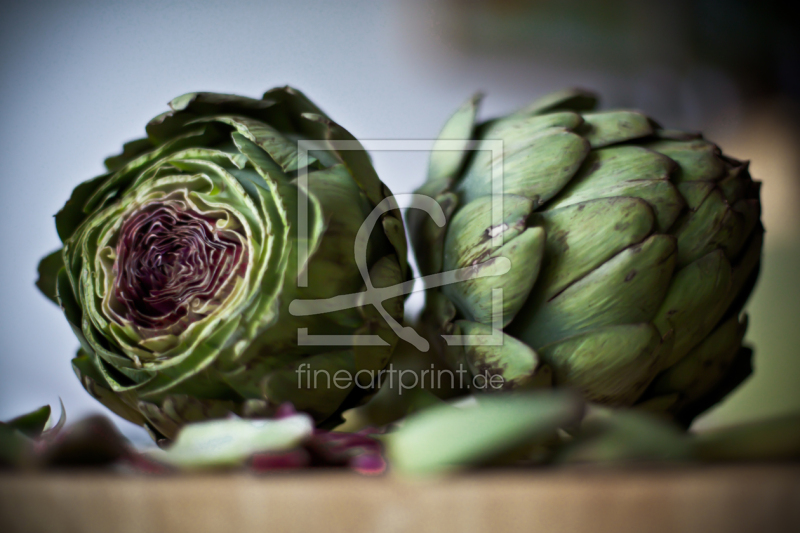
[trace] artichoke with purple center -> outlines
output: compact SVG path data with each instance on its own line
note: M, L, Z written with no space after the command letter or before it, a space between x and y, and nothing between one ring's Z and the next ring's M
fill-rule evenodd
M763 242L758 183L752 180L746 163L722 154L718 147L697 134L665 129L641 112L621 110L595 112L596 96L578 89L552 94L509 116L476 124L478 97L466 102L446 124L439 139L450 141L446 149L432 151L428 180L418 192L436 199L448 219L442 228L420 210L409 211L410 235L423 275L460 271L463 281L428 289L421 323L449 363L475 375L502 376L502 389L550 386L578 388L589 401L616 406L637 406L668 413L684 424L727 393L749 374L750 350L741 346L747 322L741 310L757 279ZM466 335L467 342L455 343L446 335ZM502 182L493 180L494 174L502 166ZM502 153L490 149L502 140ZM492 296L502 289L502 302Z
M364 149L338 150L330 141L356 141L297 90L287 87L270 90L259 99L212 93L191 93L170 101L170 110L148 122L147 137L126 144L122 153L105 161L109 172L79 185L55 220L64 247L41 261L37 286L63 309L82 346L72 366L88 392L120 416L148 428L154 437L172 439L184 423L236 414L245 417L268 416L284 401L312 415L320 425L335 425L340 412L372 394L375 383L322 379L344 369L352 377L362 370L375 372L385 367L398 340L390 324L376 309L367 305L296 316L289 311L291 301L321 299L361 292L365 286L355 254L364 256L373 286L397 285L408 277L404 228L396 210L384 212L366 242L356 236L367 217L390 193L378 177ZM298 341L300 331L310 335L377 335L384 341L382 346L310 345ZM400 297L383 302L388 316L401 321L404 303ZM296 372L302 363L306 372L322 372L314 388L304 387ZM304 158L297 147L302 139L312 148ZM308 282L297 282L301 271Z

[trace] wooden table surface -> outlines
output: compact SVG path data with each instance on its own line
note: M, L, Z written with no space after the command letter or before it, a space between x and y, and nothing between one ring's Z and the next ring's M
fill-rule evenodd
M285 473L265 475L215 474L147 476L106 473L68 472L40 474L0 473L0 532L15 532L221 532L265 531L422 532L534 531L551 532L653 532L672 531L714 533L719 532L800 533L800 464L618 469L586 467L551 470L492 471L430 480L402 480L392 476L366 477L344 472Z

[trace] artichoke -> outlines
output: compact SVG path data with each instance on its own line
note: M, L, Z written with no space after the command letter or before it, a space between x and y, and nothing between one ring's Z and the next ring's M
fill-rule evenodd
M361 292L367 281L380 288L403 282L407 276L407 247L401 218L392 208L380 210L378 230L357 238L363 223L389 195L359 143L297 90L287 87L267 91L261 100L215 93L189 93L170 101L170 109L147 123L145 138L126 143L121 154L104 161L109 172L80 184L54 220L63 248L44 258L39 267L38 288L61 306L81 345L72 366L87 391L121 417L147 428L156 439L172 439L184 423L236 414L245 417L268 416L285 401L310 414L319 425L335 425L340 411L365 399L377 385L365 372L360 382L329 379L339 370L355 377L361 369L376 372L386 366L398 339L392 322L402 320L403 297L388 299L382 311L357 303L347 309L318 306L317 313L293 314L288 307L295 300L312 302ZM373 335L382 339L382 346L299 342L300 335ZM323 373L312 388L299 378L297 371ZM356 150L336 150L335 141L355 142ZM312 151L299 151L298 140L311 142Z
M616 406L640 405L686 421L737 385L749 372L749 349L741 347L747 319L740 313L758 275L763 238L758 183L751 179L747 164L722 154L718 147L697 134L665 129L641 112L623 110L595 112L596 96L583 90L571 90L549 95L508 116L475 124L478 96L465 103L446 124L431 156L428 179L418 192L438 201L448 221L441 227L420 210L409 211L409 229L419 265L429 284L421 323L449 363L476 376L501 376L499 389L544 386L566 386L580 390L589 401Z

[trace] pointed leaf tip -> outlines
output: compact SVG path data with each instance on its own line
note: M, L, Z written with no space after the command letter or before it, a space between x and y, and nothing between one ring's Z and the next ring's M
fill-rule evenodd
M50 418L51 410L50 405L45 405L35 410L27 413L6 422L7 425L19 431L29 438L36 438L40 436L44 430L47 423Z

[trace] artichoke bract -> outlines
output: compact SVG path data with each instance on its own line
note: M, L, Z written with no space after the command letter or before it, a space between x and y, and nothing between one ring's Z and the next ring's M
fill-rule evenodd
M335 310L320 305L319 312L296 316L288 309L294 300L316 301L363 291L365 284L357 257L360 252L373 286L383 287L403 282L407 276L407 249L402 222L397 211L383 209L367 239L356 237L366 219L390 195L359 143L297 90L287 87L267 91L261 100L215 93L190 93L172 100L170 110L147 123L147 137L125 144L122 154L106 160L107 173L80 184L54 219L64 247L41 260L38 287L60 305L82 345L72 366L88 392L120 416L148 428L156 439L173 438L184 423L236 414L245 417L269 416L284 401L308 413L321 425L334 425L340 412L374 392L375 381L347 379L362 370L376 372L386 366L398 339L387 319L402 320L402 296L385 301L386 317L367 305ZM382 346L362 346L345 343L299 342L300 335L373 335L383 340ZM318 377L311 388L298 375L299 368ZM336 150L336 141L355 143L356 149ZM311 149L300 151L298 141L306 140ZM329 377L345 370L334 384Z
M747 319L740 313L758 275L763 239L758 186L748 173L748 164L722 154L718 147L697 134L665 129L640 112L624 110L595 112L596 96L582 90L569 90L550 95L511 115L475 124L479 98L470 99L446 124L430 158L429 177L419 192L437 200L448 221L441 227L420 210L409 212L409 230L422 274L434 280L437 274L456 272L457 283L436 282L426 292L426 306L421 322L451 365L468 370L472 375L502 376L502 389L554 385L579 389L589 401L618 406L642 405L687 421L736 386L749 372L750 350L741 346Z

